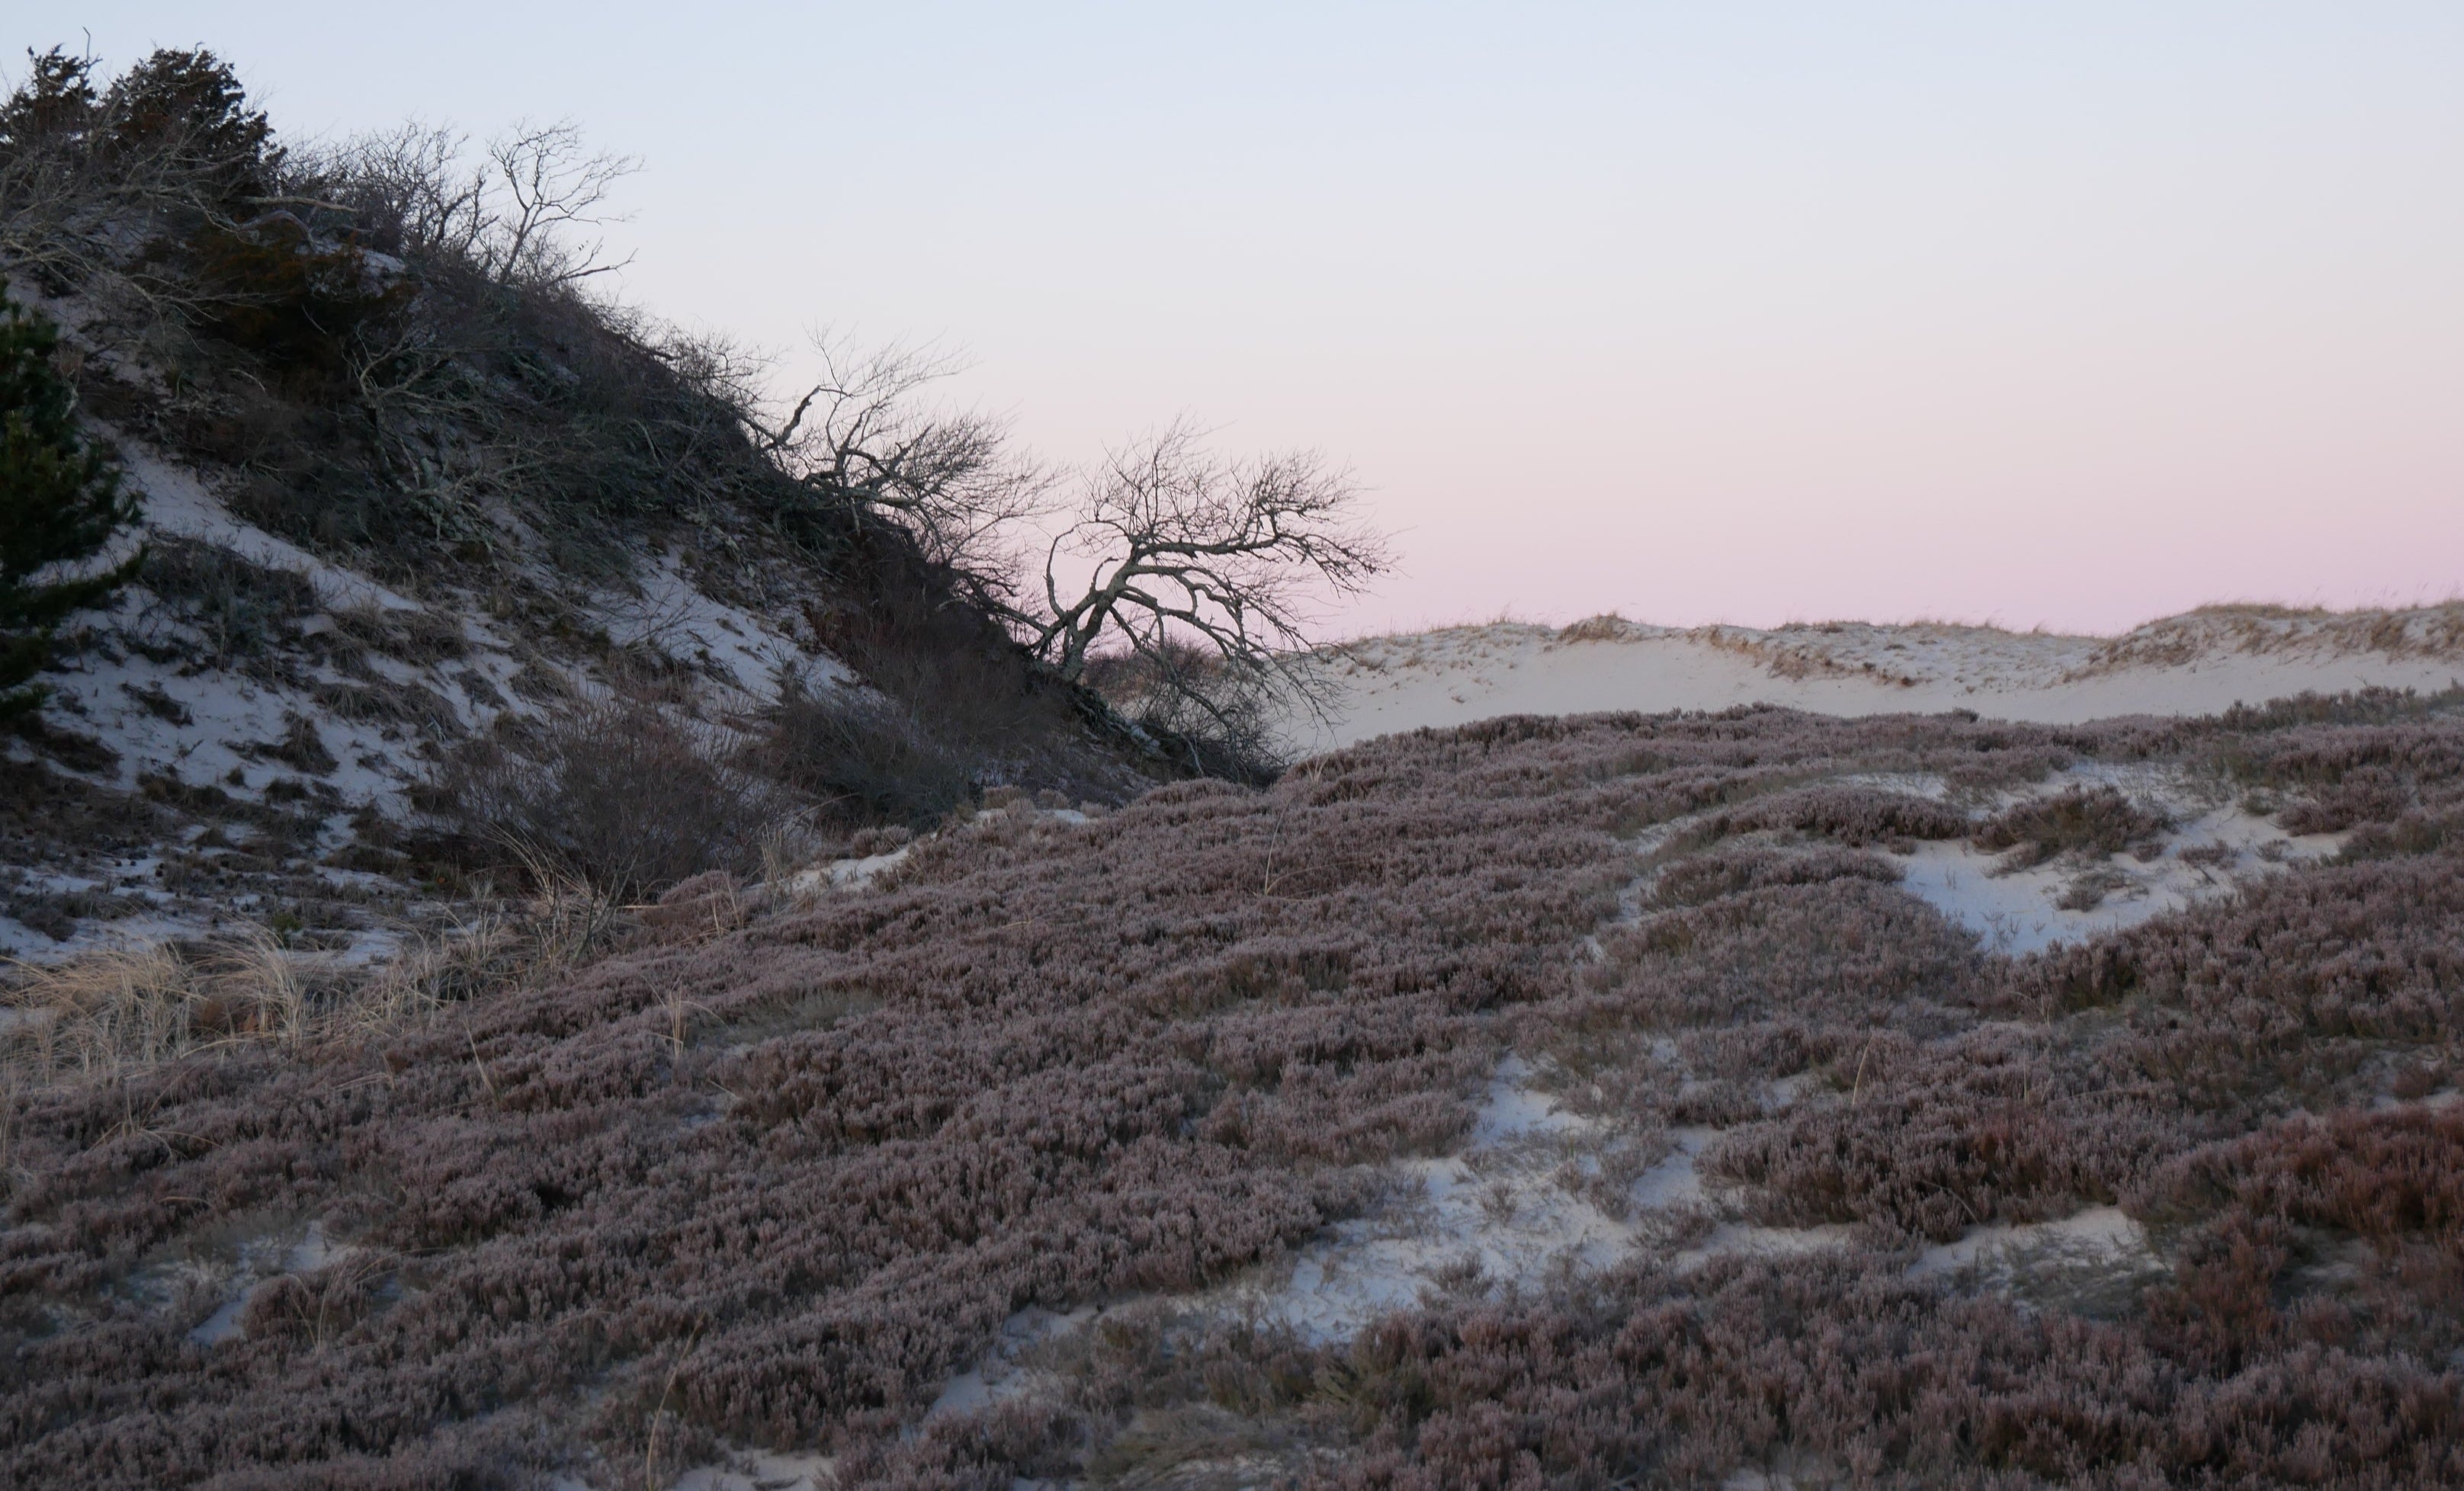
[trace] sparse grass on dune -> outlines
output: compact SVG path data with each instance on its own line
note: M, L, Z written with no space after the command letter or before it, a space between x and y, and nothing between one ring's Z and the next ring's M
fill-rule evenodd
M1557 627L1503 613L1494 618L1355 637L1325 647L1332 655L1381 649L1424 650L1433 646L1529 637L1560 644L1654 639L1686 642L1770 660L1784 677L1863 670L1857 644L1960 642L1991 652L1999 643L2071 643L2089 651L2064 677L2071 681L2124 668L2180 666L2205 657L2309 653L2464 658L2464 598L2409 606L2340 610L2259 603L2222 603L2150 621L2113 635L2050 632L2041 625L2019 630L1989 623L1921 617L1888 625L1860 621L1792 621L1765 626L1714 623L1692 626L1663 626L1634 621L1611 610Z
M2127 668L2167 667L2233 656L2346 656L2368 653L2396 658L2464 660L2464 599L2410 607L2333 611L2245 603L2211 606L2144 625L2107 642L2068 676L2085 677Z
M375 965L347 964L327 954L293 949L275 932L255 925L210 940L105 947L50 963L11 963L0 976L0 1070L16 1088L106 1085L172 1063L240 1047L277 1048L305 1058L416 1024L454 1002L528 984L604 951L621 910L608 896L577 879L541 872L534 893L515 903L479 905L465 925L409 938L392 956Z
M2452 1203L2455 1123L2426 1102L2464 1071L2452 996L2464 964L2464 718L2389 695L2066 731L1910 716L1839 722L1766 709L1690 716L1513 719L1382 739L1309 762L1265 792L1183 783L1083 826L1021 809L923 841L869 889L625 948L337 1040L203 1042L11 1094L0 1281L0 1478L99 1485L504 1485L554 1466L601 1485L660 1483L729 1442L828 1450L846 1485L1004 1487L1022 1474L1135 1485L1291 1480L1339 1486L1713 1484L1749 1474L1876 1485L2440 1485L2464 1476L2464 1217ZM1711 1126L1701 1168L1726 1216L1844 1229L1833 1253L1682 1268L1659 1255L1531 1292L1462 1288L1340 1342L1195 1312L1192 1293L1280 1257L1365 1202L1392 1157L1446 1151L1509 1047L1567 1102L1636 1134ZM2079 947L2000 958L1896 884L1893 844L1980 831L2003 794L2083 760L2181 763L2299 807L2376 771L2403 788L2343 798L2355 853ZM2147 1225L2169 1271L2116 1309L2021 1305L1904 1272L1930 1241L2115 1203ZM923 1409L1019 1309L1154 1298L1055 1348L1044 1391L920 1425ZM233 1295L164 1283L248 1257L248 1237L315 1221L327 1252ZM1894 797L1873 782L1929 776L1945 798Z

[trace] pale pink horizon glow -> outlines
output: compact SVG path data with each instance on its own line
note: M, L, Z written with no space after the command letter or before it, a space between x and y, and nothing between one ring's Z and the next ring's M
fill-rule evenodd
M953 391L1013 416L1020 438L1064 462L1188 412L1234 448L1317 447L1353 464L1401 543L1403 570L1329 625L1352 633L1512 615L1560 623L1605 610L1661 623L1938 618L2104 632L2207 603L2409 603L2464 594L2464 25L2453 4L2084 3L2037 11L1920 3L1454 6L481 6L442 0L418 20L273 3L214 17L161 3L90 6L96 51L116 64L157 43L209 43L238 62L287 130L345 133L416 115L485 132L519 116L570 118L647 168L627 188L626 296L667 317L792 352L813 324L965 348L975 363Z

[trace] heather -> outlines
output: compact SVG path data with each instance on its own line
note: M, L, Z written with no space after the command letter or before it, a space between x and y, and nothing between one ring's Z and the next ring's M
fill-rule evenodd
M866 887L786 900L722 876L692 882L573 955L439 983L388 1018L305 1024L285 1040L192 1039L75 1071L41 1063L9 1024L0 1463L11 1483L512 1486L553 1469L605 1486L662 1484L741 1445L826 1451L845 1484L1006 1487L1020 1475L1107 1484L1405 1486L1702 1484L2438 1485L2464 1476L2464 1205L2453 992L2464 974L2464 880L2445 827L2464 806L2464 726L2452 701L2375 696L2059 730L1942 716L1835 721L1777 710L1504 721L1384 738L1302 763L1267 789L1179 782L1091 821L1024 805L951 816ZM1619 1264L1528 1283L1463 1272L1419 1305L1335 1338L1221 1305L1340 1222L1393 1204L1398 1161L1456 1151L1506 1054L1639 1167L1689 1134L1704 1199ZM1914 846L1959 840L1989 860L2159 854L2182 808L2130 785L2155 773L2299 828L2336 816L2345 852L2312 864L2240 859L2239 888L2024 959L1998 955L1900 880ZM2145 1232L2156 1269L2126 1290L1915 1270L1929 1248L2115 1207ZM972 1413L925 1414L1020 1310L1110 1309L1044 1348L1032 1388ZM1723 1241L1769 1234L1821 1245L1762 1253ZM1634 1176L1608 1165L1582 1183L1615 1196Z

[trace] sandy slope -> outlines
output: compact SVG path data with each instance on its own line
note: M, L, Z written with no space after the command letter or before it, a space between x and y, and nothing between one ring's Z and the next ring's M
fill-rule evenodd
M2133 713L2207 713L2242 702L2375 685L2435 691L2464 679L2464 602L2403 611L2297 612L2256 607L2214 607L2150 624L2116 639L1932 625L1824 624L1767 630L1728 627L1664 629L1601 617L1562 629L1514 623L1370 639L1327 649L1323 663L1332 703L1331 720L1294 724L1295 742L1322 750L1394 732L1518 713L1706 710L1760 701L1840 715L1969 709L1986 717L2065 723Z
M188 545L234 594L159 593L166 582L150 569L102 608L77 614L44 681L50 728L89 742L96 756L81 767L55 761L44 770L106 793L168 798L193 791L238 818L287 803L321 822L300 855L322 862L358 840L362 809L398 822L445 746L489 731L502 715L537 719L573 700L605 695L611 658L651 663L696 682L707 713L717 718L771 700L782 670L835 683L851 675L798 625L798 607L725 600L671 547L643 538L631 576L586 585L534 556L497 584L526 603L492 615L488 597L440 583L418 597L313 553L231 513L223 495L229 480L125 438L116 444L130 487L143 497L141 523L123 544ZM159 843L48 837L40 822L0 857L0 958L56 959L97 947L209 933L236 910L259 917L302 896L352 904L407 889L329 863L301 864L279 884L224 885L208 894L165 888L167 862L235 860L257 836L235 820L204 843L201 823ZM228 613L256 607L259 637L234 646L211 634L219 604ZM63 900L102 910L39 928L11 911ZM0 736L0 772L33 771L33 746ZM371 932L364 947L390 950L392 934ZM327 647L339 630L364 646Z

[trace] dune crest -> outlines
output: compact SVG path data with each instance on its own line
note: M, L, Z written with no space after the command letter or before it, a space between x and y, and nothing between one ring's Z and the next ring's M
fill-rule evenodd
M1513 622L1371 638L1327 647L1320 654L1331 703L1329 720L1294 722L1295 743L1325 750L1391 733L1509 715L1719 709L1762 702L1841 715L1970 709L1982 716L2062 725L2126 714L2204 715L2244 702L2372 686L2435 691L2464 680L2464 602L2407 609L2331 612L2248 605L2208 607L2147 624L2113 638L1942 624L1803 623L1769 629L1719 625L1674 629L1601 615L1560 628Z

